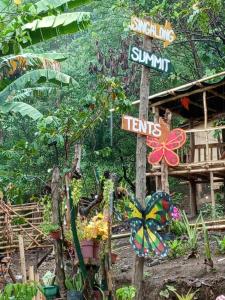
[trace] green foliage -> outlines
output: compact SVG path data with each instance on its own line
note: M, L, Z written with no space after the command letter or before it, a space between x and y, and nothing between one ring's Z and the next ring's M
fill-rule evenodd
M201 217L202 226L204 238L204 253L207 261L212 261L212 257L211 252L209 239L208 230L206 227L204 220L201 214L200 213Z
M104 203L104 207L108 207L110 206L110 202L114 188L114 186L113 181L109 179L110 180L105 180L104 182L103 195Z
M132 286L125 286L127 287L123 287L116 290L116 299L119 300L131 300L135 298L136 292L136 288Z
M78 291L82 292L84 287L84 283L82 275L82 273L80 272L78 273L72 277L67 277L65 281L65 283L67 290L74 291Z
M194 225L195 226L191 226L189 222L186 214L184 210L182 213L182 219L186 229L187 237L188 235L188 240L187 242L188 246L192 252L195 252L197 249L198 244L197 243L199 234L198 227L199 226L197 226L201 217L201 215L199 215Z
M40 229L44 232L43 233L47 235L49 234L57 231L61 229L60 228L58 224L43 223L40 225Z
M11 224L14 225L21 225L26 224L26 219L24 217L20 216L14 216L11 221Z
M172 241L170 241L168 242L169 252L169 257L174 258L180 257L181 256L185 254L187 250L187 244L184 242L180 240L176 239Z
M75 180L77 179L73 179L71 182L72 194L73 203L75 207L77 207L82 195L83 181L81 179Z
M43 196L39 201L39 202L43 209L43 219L44 223L51 223L52 217L52 204L51 197L47 195Z
M23 117L26 116L27 116L36 121L42 117L43 117L42 113L32 106L26 103L22 102L12 102L8 103L4 103L3 105L0 105L0 112L5 114L10 113L20 113Z
M161 298L162 297L168 299L170 298L170 292L172 292L176 291L176 288L175 287L170 285L166 285L164 290L161 290L159 294Z
M35 295L36 297L38 290L42 291L42 290L39 284L35 282L30 282L28 283L21 283L9 284L5 286L4 292L0 293L0 300L8 300L12 299L19 300L24 299L28 300L32 300Z
M220 254L224 254L225 252L225 237L222 238L224 239L220 239L217 237L215 237L216 239L218 250L218 251Z
M183 295L178 294L175 290L174 293L177 297L178 300L191 300L195 299L195 294L196 296L197 291L193 292L191 292L191 288L186 295L181 294Z
M172 286L166 285L166 288L164 290L160 291L160 294L159 295L164 298L169 299L170 299L171 296L170 293L171 292L175 294L178 300L192 300L196 299L195 296L197 292L198 291L196 291L192 293L190 289L186 295L181 295L177 293L176 288Z
M203 203L200 210L201 213L204 218L211 219L214 213L215 218L222 218L224 215L224 206L222 204L218 203L215 204L215 208L213 213L213 208L211 203Z
M172 220L171 224L170 225L170 231L176 235L177 237L178 235L178 237L183 235L187 233L185 224L181 221L176 220Z

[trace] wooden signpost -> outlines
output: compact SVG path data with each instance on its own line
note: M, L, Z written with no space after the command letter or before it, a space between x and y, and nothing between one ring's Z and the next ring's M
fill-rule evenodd
M164 41L164 47L166 47L172 43L176 38L176 36L172 28L170 23L166 20L165 25L161 25L153 22L152 20L146 19L141 19L137 17L132 17L131 22L130 29L138 33L154 38Z
M140 120L148 120L149 88L150 90L150 72L149 65L143 64L140 88L139 121L131 121L131 119L127 119L131 128L136 130L137 134L136 159L136 197L143 207L145 207L146 187L146 138L143 134L144 130L143 129L144 123L141 124ZM146 54L136 50L139 48L134 49L133 56L134 60L136 53L136 60L142 55L141 59L147 60L147 64L151 63L152 56L150 59L149 57L152 52L152 37L164 41L164 47L166 47L172 43L176 38L176 36L172 28L170 23L166 21L165 25L160 25L155 23L150 19L141 19L137 17L132 17L131 22L130 29L136 32L144 35L143 42L143 48ZM139 300L143 299L142 294L143 289L142 287L144 268L144 258L142 257L135 256L134 271L132 281L137 290L137 293L135 299ZM161 67L160 63L157 64L155 60L156 67L159 68ZM167 66L163 66L166 70Z
M122 118L122 129L143 135L147 135L145 136L151 135L155 137L160 137L161 135L161 133L160 124L138 119L130 116L124 115Z
M130 46L129 55L129 59L134 62L141 64L153 69L158 70L156 71L166 72L166 73L170 72L172 68L170 60L162 57L160 57L155 54L139 48L135 46Z

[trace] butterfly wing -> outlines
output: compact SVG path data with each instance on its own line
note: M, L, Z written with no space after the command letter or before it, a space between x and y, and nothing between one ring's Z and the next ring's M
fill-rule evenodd
M141 257L145 256L149 256L148 255L151 250L151 245L148 238L148 234L146 229L144 228L142 220L138 220L134 221L134 220L130 222L131 224L131 233L130 242L133 248L137 255Z
M164 154L164 150L161 146L161 148L154 150L148 155L148 160L149 164L158 164L161 160Z
M162 145L157 137L151 136L147 136L146 140L146 144L151 148L153 149L157 149L162 148Z
M134 219L135 220L139 219L142 220L143 218L143 209L139 202L135 197L131 197L128 207L126 207L127 213L128 211L129 221L130 221Z
M156 255L163 257L167 255L168 253L168 249L162 238L159 234L154 228L155 227L150 225L152 224L149 222L147 224L147 230L146 230L148 237L148 242L152 251L154 251Z
M168 165L173 167L179 165L180 160L178 155L173 151L166 148L164 150L164 154L165 160Z
M150 250L150 248L149 250L150 245L147 239L146 230L143 225L144 220L143 217L144 211L142 207L138 201L134 196L130 201L129 206L129 218L128 222L130 223L131 229L131 233L130 242L134 250L138 256L147 256Z
M179 128L175 128L177 129L174 129L169 133L165 146L168 150L174 150L182 147L186 141L186 132L183 130Z
M162 227L166 226L169 222L171 218L171 214L173 209L172 201L170 196L168 193L162 192L156 192L151 196L147 197L146 202L146 209L144 213L145 213L146 224L150 226L152 228L157 229L158 227Z

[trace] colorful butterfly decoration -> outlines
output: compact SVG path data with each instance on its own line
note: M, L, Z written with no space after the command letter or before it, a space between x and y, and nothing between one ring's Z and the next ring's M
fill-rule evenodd
M148 162L151 164L158 164L164 157L166 162L169 166L177 166L179 163L179 157L173 150L180 148L185 144L186 140L186 132L183 130L179 128L174 129L171 131L169 130L168 125L164 122L162 118L161 117L159 121L161 128L161 136L159 137L147 136L147 140L146 142L149 147L153 149L153 151L149 154L148 158Z
M163 241L157 230L166 226L169 222L173 208L172 202L170 197L168 193L162 192L156 192L151 196L146 197L146 207L144 210L136 198L132 198L129 206L130 216L128 221L131 226L131 235L130 242L133 248L138 256L145 257L149 255L152 250L155 254L163 257L167 255L168 251L167 247Z

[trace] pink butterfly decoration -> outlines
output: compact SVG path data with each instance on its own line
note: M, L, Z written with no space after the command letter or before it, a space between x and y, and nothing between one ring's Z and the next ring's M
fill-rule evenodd
M185 144L186 140L186 132L183 130L179 128L174 129L170 132L167 125L161 118L159 122L161 126L162 135L159 138L151 136L147 136L147 140L146 142L149 147L153 149L153 151L149 154L148 158L148 162L151 164L158 164L164 157L166 162L169 166L176 166L180 163L179 157L173 150L180 148Z

